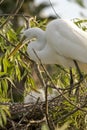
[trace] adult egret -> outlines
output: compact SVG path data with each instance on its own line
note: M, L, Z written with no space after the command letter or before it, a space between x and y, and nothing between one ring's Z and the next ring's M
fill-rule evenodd
M30 43L28 45L27 51L31 59L38 63L41 61L41 63L46 64L57 64L61 65L65 67L75 67L74 61L76 61L78 65L81 70L87 72L87 33L83 31L79 28L72 22L68 20L62 19L57 19L48 23L48 24L45 31L41 30L41 29L36 27L32 28L30 28L24 31L24 35L29 39L36 38L32 41L30 41Z

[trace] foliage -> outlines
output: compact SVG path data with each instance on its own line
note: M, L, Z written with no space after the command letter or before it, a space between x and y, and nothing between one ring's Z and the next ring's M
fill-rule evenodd
M57 96L53 102L51 100L49 107L49 112L53 120L52 121L55 125L56 126L60 126L56 129L60 129L62 130L66 128L66 125L68 128L66 129L73 130L85 130L87 127L87 114L86 116L87 110L86 105L87 99L86 101L87 95L87 86L86 82L87 78L83 73L83 80L80 80L80 84L79 81L79 76L76 70L72 70L73 74L74 84L70 94L70 74L68 69L63 68L60 66L48 66L50 65L45 66L45 70L43 66L40 66L40 70L37 70L38 66L30 60L28 54L27 56L26 50L27 44L23 44L26 43L21 35L21 31L26 28L25 27L25 23L27 28L27 26L34 27L39 27L45 30L48 19L39 20L38 21L36 17L29 19L22 15L20 16L24 18L24 22L23 26L18 26L17 29L14 25L13 18L16 22L17 24L16 17L14 16L9 18L1 17L0 20L0 73L0 126L6 128L4 127L8 124L9 124L7 119L8 119L12 116L12 122L17 122L15 121L14 121L14 117L12 114L11 116L12 112L15 103L19 103L20 107L20 102L23 103L23 99L26 94L32 90L36 91L37 92L39 87L44 85L42 84L43 80L45 82L45 86L51 88L51 89L48 90L51 91L53 86L54 87L58 86L59 87ZM77 26L78 26L85 31L87 30L87 25L86 27L87 20L83 20L77 19L73 20ZM24 119L25 115L22 115L18 113L17 118L15 117L15 120L16 120L20 119L19 123L21 121L20 117L23 116L22 120L24 118L23 123L29 119ZM42 128L42 130L47 129L48 129L49 125L48 126L44 125L41 124ZM4 13L7 13L4 6L3 7L2 9ZM24 8L25 10L25 5L23 5L23 9L20 10L20 13ZM41 11L41 5L39 10L38 8L37 12ZM57 100L58 100L56 105L52 104L51 103L55 103L56 101ZM14 1L9 1L7 2L13 2L11 5L14 4ZM17 105L16 109L18 107L19 110L22 110ZM68 126L67 124L64 122L69 122ZM40 79L41 74L42 74L42 79ZM29 125L29 124L30 119L27 124ZM35 113L34 117L37 116ZM28 2L27 0L25 3ZM18 48L15 47L18 46ZM24 107L24 105L21 106ZM26 123L25 126L27 126ZM78 88L79 85L79 90ZM35 103L34 106L35 107Z
M22 37L20 35L21 32L24 27L20 27L14 30L13 27L12 23L9 21L4 25L0 31L0 56L1 54L0 61L0 98L2 103L12 102L23 102L23 98L24 92L26 93L32 89L34 89L34 90L39 87L35 82L35 81L32 75L33 74L32 71L33 71L31 66L34 65L28 58L26 54L26 49L27 45L22 46L24 42L22 39ZM61 90L64 94L66 89L66 94L63 95L67 98L63 101L60 106L56 106L53 111L55 112L51 112L53 119L57 122L58 120L60 126L62 125L69 120L70 120L70 125L73 127L72 130L82 129L82 130L86 127L85 120L85 112L81 111L78 111L78 110L74 112L75 109L77 109L77 104L83 105L83 104L85 101L86 94L85 93L87 90L85 86L86 78L80 85L79 96L79 100L77 95L76 97L75 94L75 87L73 91L72 89L72 94L70 98L68 94L68 93L70 78L69 70L67 69L62 68L58 66L53 66L49 69L48 70L50 75L55 84L56 85L61 86ZM6 124L7 120L6 119L6 115L9 116L10 116L9 107L7 106L1 105L0 108L0 115L1 113L0 120L0 124L2 127ZM35 17L34 19L30 19L30 26L33 27L37 26L43 29L45 29L45 26L47 22L47 20L40 21L36 21ZM47 80L47 85L49 82L49 87L52 86L52 80L51 82L45 71L43 71L43 77L46 82ZM73 70L74 80L75 83L77 83L79 78L78 75L75 70ZM81 21L80 20L76 20L78 21L75 21L77 25L81 25ZM5 19L3 17L0 21L1 25L4 23ZM16 48L14 47L18 45L20 45L19 48L14 49ZM60 120L61 116L63 120ZM69 125L70 129L72 128ZM49 68L49 66L46 67ZM68 115L69 113L70 115L70 116ZM84 91L83 89L84 87ZM16 90L16 94L15 92ZM68 101L67 99L68 97ZM73 115L72 113L73 111Z
M22 37L20 36L21 30L22 32L23 27L20 27L15 30L14 31L13 26L11 22L10 21L8 22L4 25L2 24L6 21L5 20L4 18L1 18L0 21L2 28L0 31L0 101L1 103L6 102L15 102L15 101L19 102L23 101L24 91L24 89L27 90L27 88L31 88L29 89L35 88L35 84L33 78L31 74L32 71L30 67L30 62L26 54L26 45L19 51L17 50L13 51L14 49L18 44L22 45L23 44L21 40ZM9 109L9 107L1 105L0 110L1 115L0 118L0 124L2 127L5 123L6 125L6 115L10 116ZM46 20L39 24L38 25L39 27L43 25L46 21ZM32 19L31 21L31 26L36 26L35 22L32 22ZM45 26L41 27L44 28L44 27Z
M14 47L13 46L17 44L19 42L19 38L17 37L17 33L12 29L12 25L9 21L0 31L0 34L3 34L2 36L0 35L0 102L4 102L3 103L7 102L12 101L14 100L13 96L13 92L12 91L14 87L17 91L17 88L16 83L21 81L23 79L26 72L26 70L22 70L25 68L25 64L23 63L21 64L22 61L21 56L19 53L19 52L14 55L16 56L11 56L10 60L9 57L9 56L11 52ZM10 107L1 105L0 108L0 124L2 127L5 123L6 125L6 115L10 116L9 109L9 108ZM1 19L0 22L1 23L3 24L4 20L5 19ZM25 72L22 72L23 71Z
M76 0L76 1L80 6L84 7L85 5L84 6L83 0Z

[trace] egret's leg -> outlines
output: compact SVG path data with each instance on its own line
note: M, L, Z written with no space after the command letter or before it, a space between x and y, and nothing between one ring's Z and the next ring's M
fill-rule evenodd
M83 78L83 76L78 65L76 61L74 60L75 65L79 74L79 80L82 80ZM77 96L78 98L79 96L79 92L80 82L77 87L75 92Z
M77 62L74 60L73 60L75 65L80 77L80 81L83 77L83 76L81 72Z
M72 68L70 66L70 87L69 96L70 96L73 86L73 79Z

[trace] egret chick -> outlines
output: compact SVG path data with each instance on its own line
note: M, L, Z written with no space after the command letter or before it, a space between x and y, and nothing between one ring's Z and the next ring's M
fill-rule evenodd
M42 87L42 89L38 89L38 92L32 90L29 94L24 97L24 103L36 103L36 102L38 99L38 97L40 102L44 102L45 100L45 91ZM48 90L48 96L47 94L48 100L51 100L59 95L58 91L54 89L53 88L51 94Z

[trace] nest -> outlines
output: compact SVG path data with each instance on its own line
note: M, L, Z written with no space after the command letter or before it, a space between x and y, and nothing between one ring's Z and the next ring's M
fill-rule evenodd
M8 103L10 109L11 117L11 118L6 119L8 120L7 123L6 128L0 129L3 130L20 130L18 129L23 130L34 130L32 129L36 130L39 129L37 130L41 129L42 123L45 123L43 122L47 123L47 119L45 118L49 118L49 121L52 125L54 121L53 120L53 115L54 111L56 114L58 111L58 105L59 107L62 103L63 98L62 97L58 98L60 97L55 97L54 99L47 101L47 105L45 101L43 102L42 102L38 100L36 101L38 102L32 103ZM47 107L48 105L48 109ZM49 117L46 117L47 116Z
M54 128L54 126L56 126L58 122L63 121L64 124L64 120L71 115L79 110L80 110L85 107L87 103L85 99L86 99L86 97L82 100L84 101L79 101L81 102L81 106L79 107L73 107L71 111L68 111L67 107L68 106L63 103L67 100L63 98L65 97L59 96L58 96L54 98L53 99L46 102L47 101L42 102L38 100L34 103L17 103L9 104L9 106L11 114L11 118L7 118L7 124L5 128L1 129L2 130L20 130L18 129L23 130L40 130L43 123L47 123L49 125L50 123L50 129L53 130Z

